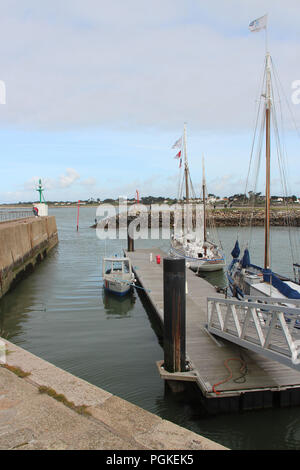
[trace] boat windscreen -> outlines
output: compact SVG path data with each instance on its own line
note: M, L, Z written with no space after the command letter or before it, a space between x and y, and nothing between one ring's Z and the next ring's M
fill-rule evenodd
M113 262L112 265L112 270L115 271L122 271L122 263L120 262Z

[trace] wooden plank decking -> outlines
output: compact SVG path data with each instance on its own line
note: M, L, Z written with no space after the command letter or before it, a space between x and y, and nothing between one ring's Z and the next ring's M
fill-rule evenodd
M300 389L300 373L286 366L263 357L226 341L213 338L206 330L207 318L207 297L217 297L221 295L216 293L215 288L206 281L196 276L191 270L187 269L187 280L188 292L186 298L186 343L187 355L193 366L195 380L206 398L215 397L219 398L237 396L251 392L270 392ZM163 258L167 255L160 250L154 249L141 249L125 254L131 258L136 277L143 288L159 319L163 324ZM232 358L241 358L246 364L247 372L244 379L237 380L241 375L240 368L242 363L238 360L229 361L229 365L233 373L232 379L216 387L218 394L214 393L213 386L228 377L229 373L225 366L224 362ZM161 256L161 265L156 264L155 259L156 254ZM153 261L150 263L150 253L153 253ZM297 404L300 396L297 392ZM179 375L177 380L182 380Z

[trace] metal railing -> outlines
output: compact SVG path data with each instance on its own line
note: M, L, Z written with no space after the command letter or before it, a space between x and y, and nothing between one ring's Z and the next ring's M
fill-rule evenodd
M35 216L34 215L32 209L22 209L16 210L4 209L0 209L0 222L22 219Z
M260 354L270 359L281 363L300 371L300 302L293 299L268 299L261 297L249 297L248 301L242 301L230 299L208 298L208 323L207 328L209 332L250 350Z

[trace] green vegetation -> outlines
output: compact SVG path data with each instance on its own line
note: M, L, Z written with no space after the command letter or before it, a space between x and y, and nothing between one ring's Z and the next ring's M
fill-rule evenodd
M30 372L26 372L24 371L20 368L16 366L10 366L6 364L1 364L1 368L2 367L8 370L16 375L20 378L25 378L31 375L31 373Z
M49 396L62 403L79 414L89 416L92 414L86 409L89 408L85 405L82 405L78 406L68 400L63 394L59 394L53 389L49 387L44 386L40 386L38 391L42 394L46 394Z

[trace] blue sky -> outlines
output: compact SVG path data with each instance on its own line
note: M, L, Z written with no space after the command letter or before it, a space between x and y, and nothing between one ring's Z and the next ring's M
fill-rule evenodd
M178 167L171 146L182 135L183 123L187 121L189 161L194 185L200 192L202 156L205 156L208 191L221 196L244 192L252 139L255 103L258 93L265 52L264 32L251 34L247 28L250 21L266 13L269 17L269 44L288 103L300 129L300 106L291 102L291 83L300 78L299 61L299 20L300 6L296 0L246 0L242 2L235 0L168 0L147 2L143 0L113 0L108 3L101 0L43 0L24 0L21 7L18 0L3 0L0 22L0 79L6 84L6 105L0 105L1 177L0 202L14 202L32 200L35 196L34 188L39 178L43 179L46 189L45 198L51 200L72 200L124 196L133 197L136 189L143 195L177 196ZM290 191L300 196L299 135L292 131L292 123L286 109L287 124L286 137L290 168ZM273 193L279 194L278 174L273 174Z

